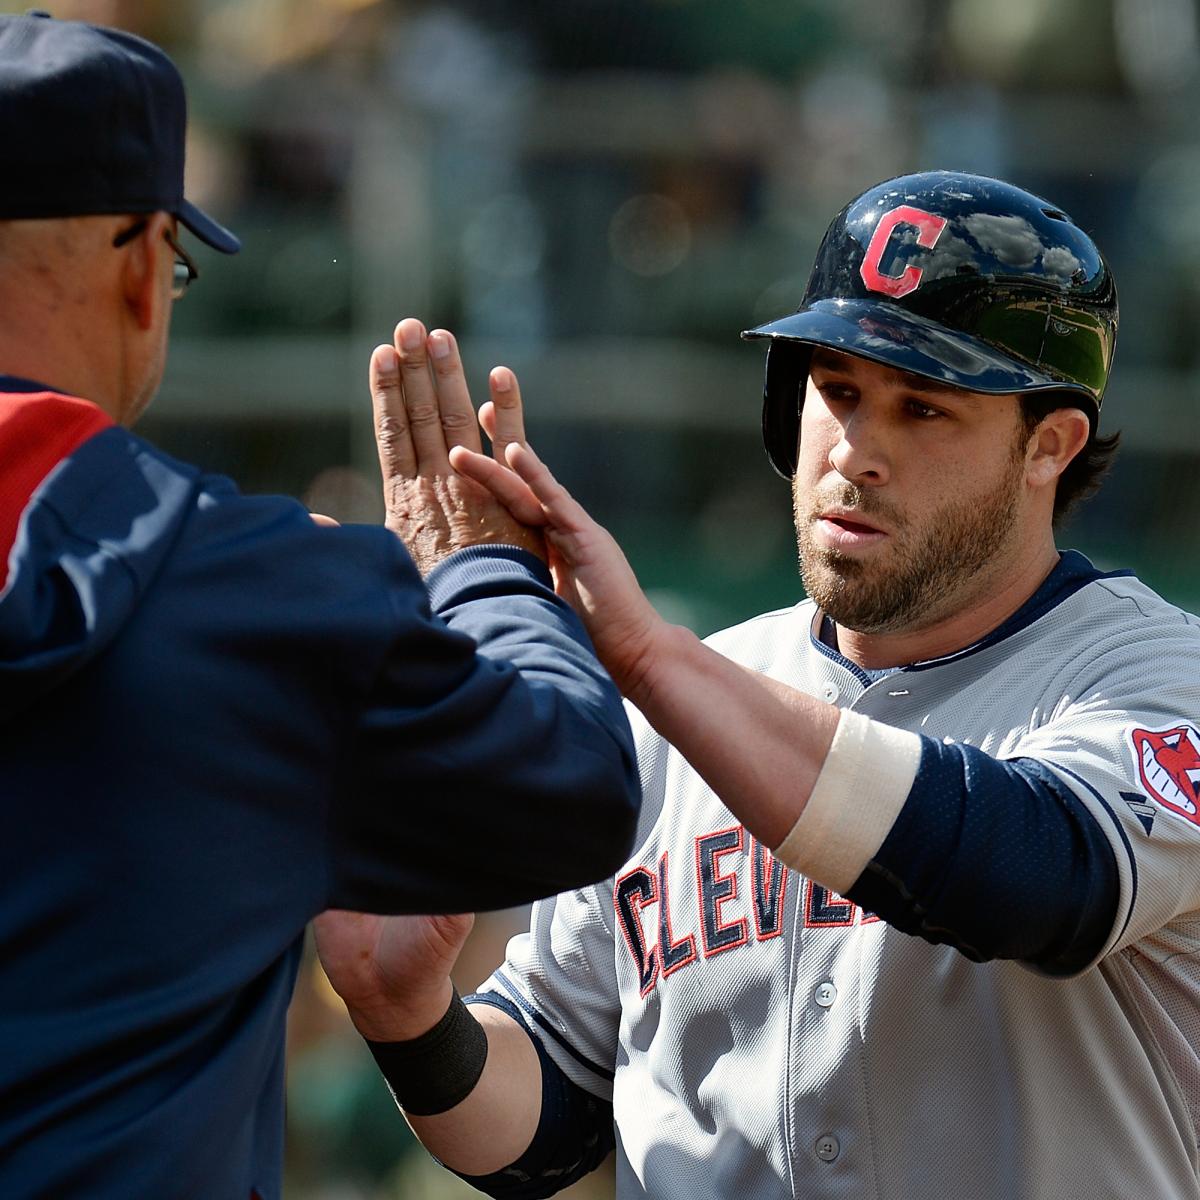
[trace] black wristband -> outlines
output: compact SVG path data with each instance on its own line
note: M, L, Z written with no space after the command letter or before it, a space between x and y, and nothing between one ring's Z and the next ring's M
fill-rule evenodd
M419 1116L436 1115L456 1106L472 1091L483 1072L488 1052L487 1038L483 1027L470 1013L455 988L446 1014L430 1030L416 1038L397 1042L375 1042L365 1039L398 1104L409 1114Z

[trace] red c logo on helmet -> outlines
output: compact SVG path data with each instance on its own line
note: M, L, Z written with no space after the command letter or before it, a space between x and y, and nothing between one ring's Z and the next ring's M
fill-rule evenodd
M894 231L900 225L912 226L918 230L917 245L929 250L935 245L947 223L947 218L907 205L902 205L887 212L880 218L867 249L860 271L861 276L868 289L898 298L913 292L920 284L923 271L909 264L899 276L888 275L881 271L879 263Z

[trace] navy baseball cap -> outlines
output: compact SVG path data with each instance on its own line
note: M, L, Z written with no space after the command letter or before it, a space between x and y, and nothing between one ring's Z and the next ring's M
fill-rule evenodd
M241 247L238 238L183 197L186 103L182 79L169 57L155 45L132 34L79 22L56 20L39 11L22 16L0 16L0 160L4 165L4 179L0 186L0 220L168 211L204 242L223 253L236 253Z

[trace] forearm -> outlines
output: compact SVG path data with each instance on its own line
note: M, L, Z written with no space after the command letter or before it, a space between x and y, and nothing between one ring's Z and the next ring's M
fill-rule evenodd
M658 628L644 667L627 691L630 699L664 738L673 744L752 834L770 848L779 845L796 823L819 776L838 724L840 710L723 657L685 629L664 624Z
M736 816L787 865L852 899L896 927L937 943L950 943L972 959L1017 958L1055 974L1071 974L1095 957L1112 928L1120 888L1110 843L1071 790L1037 762L1004 762L969 747L952 746L834 708L722 658L685 631L663 626L647 668L629 695L664 738L673 743ZM1006 845L1014 862L1047 864L1037 876L1003 867L1010 859L991 850ZM1034 877L1046 886L1031 890Z
M527 1032L507 1014L490 1006L470 1005L470 1014L482 1024L488 1040L488 1060L477 1085L463 1102L444 1113L422 1117L405 1114L411 1128L427 1149L448 1168L465 1175L487 1175L516 1161L528 1148L537 1129L541 1106L541 1069L534 1046Z

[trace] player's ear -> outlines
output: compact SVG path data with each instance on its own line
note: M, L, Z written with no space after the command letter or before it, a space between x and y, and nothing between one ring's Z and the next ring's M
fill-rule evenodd
M121 274L122 295L128 310L143 332L150 330L163 315L161 310L170 303L170 291L162 286L163 256L174 256L163 234L171 221L167 213L159 212L149 217L143 230L124 247Z
M1031 485L1037 487L1046 486L1055 482L1073 459L1085 448L1090 435L1090 425L1087 415L1079 408L1061 408L1053 410L1044 417L1030 436L1026 453L1026 478Z

